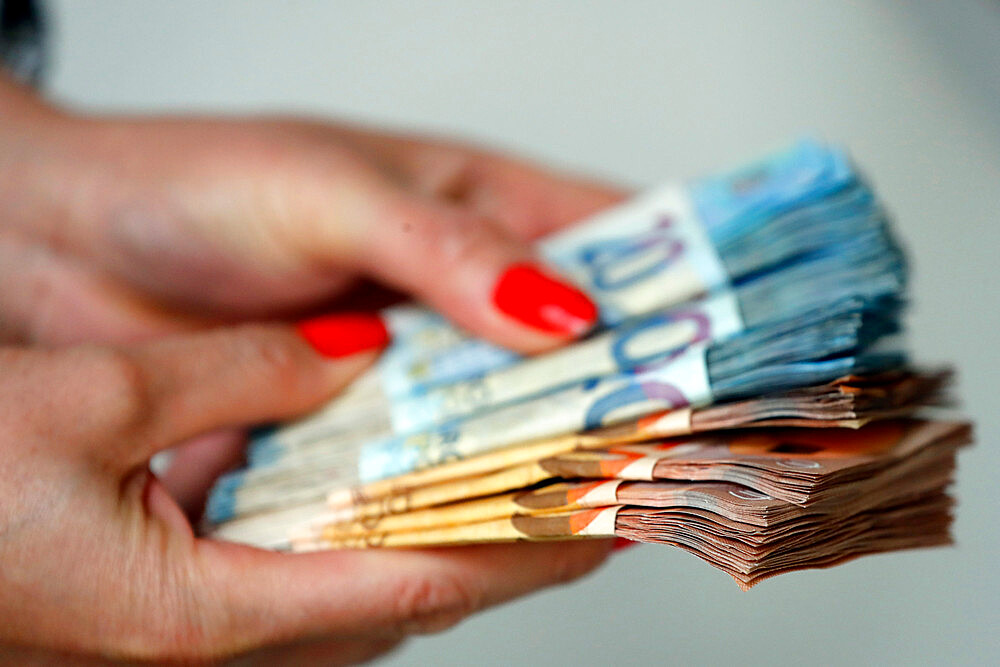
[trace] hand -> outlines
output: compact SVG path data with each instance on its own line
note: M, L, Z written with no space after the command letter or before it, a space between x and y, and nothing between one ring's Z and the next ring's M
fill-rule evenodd
M0 211L0 281L6 286L0 300L0 340L58 342L89 340L131 340L228 321L301 315L306 310L330 310L332 300L365 278L413 295L469 329L506 346L529 352L551 348L585 331L596 315L587 297L547 274L509 268L534 260L527 242L617 201L623 193L458 144L295 120L245 120L98 118L72 115L47 107L24 90L0 81Z
M167 338L128 347L70 347L55 351L0 349L0 590L0 653L33 657L39 649L118 658L192 660L228 656L266 646L295 644L281 654L291 662L324 658L347 662L369 658L392 647L408 634L441 630L477 609L581 575L599 563L610 548L607 542L503 545L422 551L352 551L289 555L196 538L182 511L147 466L151 454L180 441L222 428L292 417L321 403L373 359L370 351L333 359L322 358L287 326L245 325L239 328Z

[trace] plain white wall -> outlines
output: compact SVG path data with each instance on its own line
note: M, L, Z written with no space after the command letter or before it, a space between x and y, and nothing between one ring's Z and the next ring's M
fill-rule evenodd
M979 664L1000 661L997 628L1000 617L998 451L997 381L1000 370L997 266L1000 225L1000 2L907 2L542 2L473 0L440 2L62 1L49 4L57 30L50 90L61 99L97 109L295 111L458 134L636 186L729 166L787 142L801 131L813 131L849 146L895 213L915 266L912 342L921 358L956 362L966 411L978 421L979 444L960 458L957 547L868 558L830 570L788 575L742 594L727 577L687 554L666 548L642 547L620 555L589 580L487 613L437 637L416 640L390 660L397 664L628 663L851 664Z

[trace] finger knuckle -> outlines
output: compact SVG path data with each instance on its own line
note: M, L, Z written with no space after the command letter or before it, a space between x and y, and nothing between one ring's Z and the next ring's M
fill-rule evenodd
M112 348L87 348L80 352L83 359L83 375L87 380L88 385L97 389L90 396L99 403L86 412L96 421L101 430L124 434L140 429L152 419L153 413L152 386L147 371L137 357L123 350Z
M459 203L467 202L473 195L478 178L476 163L467 153L446 149L433 150L426 161L430 168L422 170L418 177L423 188L433 196Z
M504 240L494 224L489 220L475 216L444 215L434 222L430 232L426 236L440 262L442 268L452 272L461 271L468 267L475 267L482 263L483 257L505 245Z
M397 628L399 635L435 633L442 631L455 625L464 618L481 607L481 596L470 583L455 575L439 574L435 576L419 577L407 580L399 584L395 592Z
M295 389L302 379L303 364L296 352L285 339L279 337L265 328L249 325L242 330L234 342L232 349L237 362L247 369L251 376L256 375L269 386L281 391L290 391Z

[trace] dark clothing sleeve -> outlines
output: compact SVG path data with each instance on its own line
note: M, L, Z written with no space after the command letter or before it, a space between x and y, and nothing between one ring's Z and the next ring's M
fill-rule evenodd
M37 4L32 0L0 0L0 65L21 82L36 84L40 79L45 66L44 33L44 21Z

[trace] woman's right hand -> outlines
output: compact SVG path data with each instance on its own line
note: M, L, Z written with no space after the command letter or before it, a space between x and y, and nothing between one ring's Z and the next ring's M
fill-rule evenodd
M582 575L600 563L610 548L608 541L484 546L417 551L373 550L289 555L196 537L181 508L147 467L153 453L206 433L295 416L321 405L373 359L374 351L360 351L337 358L322 357L289 326L245 325L124 347L77 346L56 350L0 348L0 642L6 655L28 658L44 652L130 659L211 659L263 649L270 660L354 662L387 651L409 634L437 631L484 607Z

